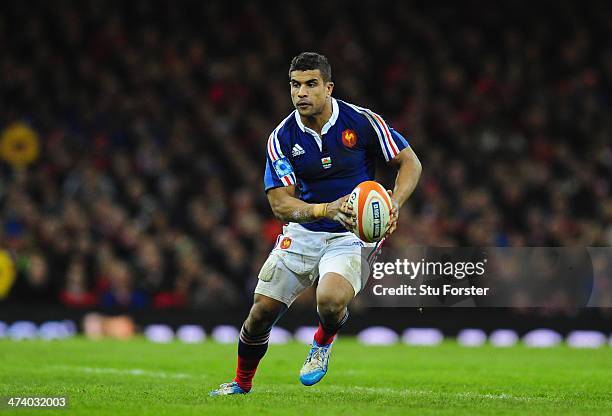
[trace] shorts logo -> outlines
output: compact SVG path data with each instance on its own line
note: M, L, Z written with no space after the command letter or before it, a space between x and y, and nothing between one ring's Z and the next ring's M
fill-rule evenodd
M342 141L345 147L350 148L352 148L357 142L357 135L355 131L353 130L347 129L342 132Z
M373 232L373 238L377 240L380 236L381 232L381 223L380 206L378 201L373 201L372 204L373 223L374 227Z
M286 157L283 157L273 162L273 167L279 178L280 178L284 177L293 173L293 169L289 161Z
M286 249L290 247L291 245L292 240L288 237L284 237L281 241L280 246L281 249Z

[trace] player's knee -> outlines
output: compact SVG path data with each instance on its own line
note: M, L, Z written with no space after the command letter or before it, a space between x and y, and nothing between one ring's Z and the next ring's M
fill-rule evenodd
M276 307L260 302L257 302L253 304L245 324L248 330L254 333L264 332L270 328L274 323L280 312Z
M325 315L330 315L334 316L339 315L344 312L347 305L347 303L345 299L337 294L333 293L326 293L324 294L319 294L317 297L317 307L320 314Z

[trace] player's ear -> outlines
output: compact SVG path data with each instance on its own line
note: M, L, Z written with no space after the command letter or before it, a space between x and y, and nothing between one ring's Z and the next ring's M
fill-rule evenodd
M330 97L332 93L334 85L334 83L330 81L326 83L327 97Z

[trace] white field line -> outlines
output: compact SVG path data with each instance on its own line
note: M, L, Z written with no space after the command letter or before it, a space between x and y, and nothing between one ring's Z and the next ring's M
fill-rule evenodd
M184 373L179 373L159 371L153 371L135 368L129 369L108 368L100 367L72 366L53 366L53 368L70 371L97 374L108 374L121 375L138 376L158 378L171 379L204 378L201 376L196 376Z
M504 400L511 400L524 402L539 401L553 401L556 399L543 397L523 396L517 396L505 393L499 394L493 394L470 392L444 392L427 390L409 389L400 389L377 387L369 387L353 386L349 387L331 386L326 386L326 389L331 389L344 391L353 390L385 395L400 396L412 396L439 397L462 399Z

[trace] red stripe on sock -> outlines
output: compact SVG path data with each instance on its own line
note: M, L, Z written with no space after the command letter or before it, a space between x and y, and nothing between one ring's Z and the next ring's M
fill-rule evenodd
M238 361L235 380L242 389L246 391L250 391L252 387L252 381L254 377L259 363L261 359L249 359L238 356Z
M314 340L316 341L317 345L321 346L330 344L333 340L337 332L338 331L330 332L326 332L320 322L317 330L314 335Z

